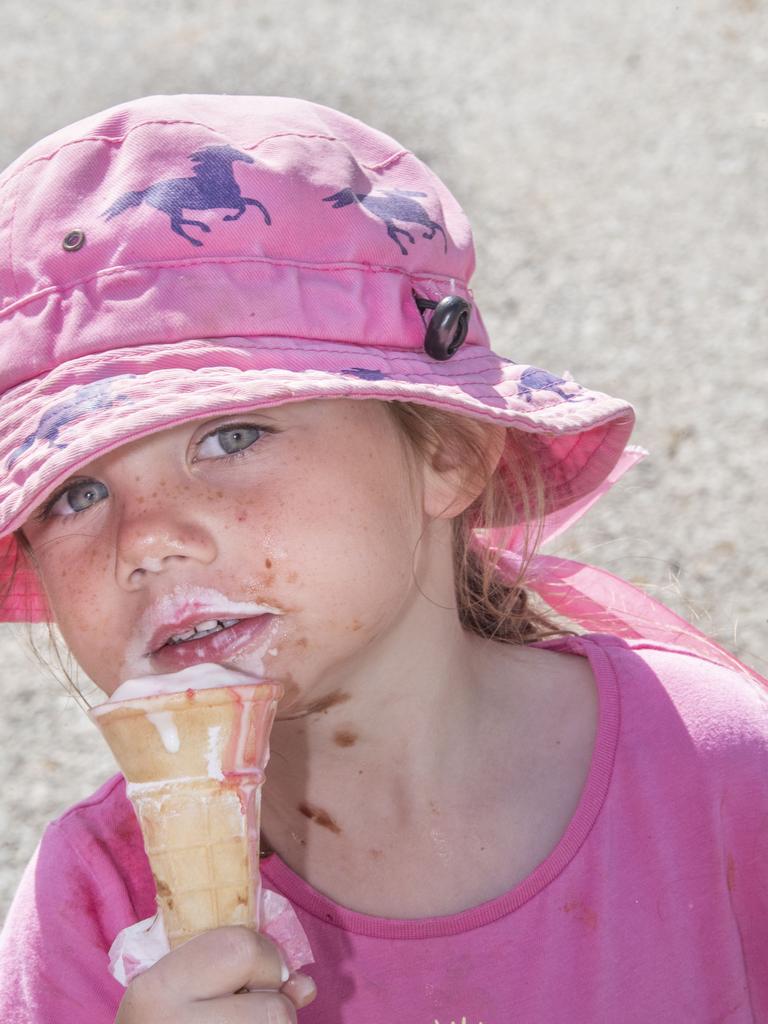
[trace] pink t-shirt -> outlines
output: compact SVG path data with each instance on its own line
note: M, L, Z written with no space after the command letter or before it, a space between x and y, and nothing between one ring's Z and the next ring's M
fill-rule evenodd
M699 657L659 644L593 634L537 645L588 656L598 684L600 716L591 769L577 811L557 846L527 879L498 898L453 916L414 920L385 919L349 911L311 888L274 854L262 862L264 884L290 898L309 937L317 962L304 970L317 980L318 999L298 1014L302 1024L527 1024L620 1021L624 1024L739 1024L768 1020L768 701L752 682ZM154 885L121 775L115 777L48 827L22 879L0 940L0 1020L6 1024L112 1024L124 990L107 972L107 951L119 930L154 913Z

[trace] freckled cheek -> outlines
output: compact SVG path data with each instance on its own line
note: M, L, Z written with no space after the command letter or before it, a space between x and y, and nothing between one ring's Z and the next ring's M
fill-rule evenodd
M311 500L279 501L284 513L275 515L275 497L265 493L230 505L228 516L234 529L228 534L225 549L240 569L248 567L248 598L282 600L302 608L301 620L309 630L331 629L334 634L364 636L369 628L378 627L393 607L399 605L411 577L412 551L419 532L390 501L384 509L372 507L377 496L353 494L329 507L330 495L313 495ZM248 517L242 527L237 524L241 513ZM293 644L294 654L302 654L300 646ZM262 505L270 510L268 517L261 512Z
M224 531L237 534L240 530L260 530L266 510L270 508L269 502L274 500L261 490L256 490L248 485L241 490L228 487L224 490L213 487L203 491L197 500L198 508L203 510L210 528L216 531Z
M222 508L220 513L221 525L228 530L241 528L253 522L252 511L249 507L248 502L244 501L242 502L227 502Z
M65 638L73 650L79 646L78 637L84 638L90 645L95 637L103 637L106 623L109 617L104 603L100 598L101 582L112 569L113 562L109 553L95 545L75 545L63 544L57 551L41 561L41 570L46 588L49 594L53 612Z
M54 610L56 623L66 644L77 662L89 677L99 685L110 680L123 645L115 634L114 623L99 614L95 604L89 609L78 603L77 608L72 605L65 605L62 611Z
M92 586L100 567L105 560L92 546L76 545L64 542L55 549L39 557L41 572L47 590L54 604L63 606L74 605L82 601Z

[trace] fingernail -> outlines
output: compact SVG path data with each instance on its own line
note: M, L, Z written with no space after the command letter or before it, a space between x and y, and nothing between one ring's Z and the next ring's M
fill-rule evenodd
M290 976L290 972L287 965L283 960L281 971L281 983L283 984L288 981Z
M283 988L283 992L288 995L295 1003L298 1007L302 1007L313 1000L316 996L317 992L317 987L313 979L309 976L297 972L292 974L290 980Z

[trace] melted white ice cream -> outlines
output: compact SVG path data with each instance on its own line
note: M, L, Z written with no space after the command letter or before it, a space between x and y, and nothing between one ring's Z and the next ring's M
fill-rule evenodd
M162 693L182 692L188 689L201 689L252 684L262 681L260 677L212 663L191 666L174 673L151 675L125 680L114 692L106 703L151 696Z

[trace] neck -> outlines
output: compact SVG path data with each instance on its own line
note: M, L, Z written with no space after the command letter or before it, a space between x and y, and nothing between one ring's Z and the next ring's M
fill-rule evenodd
M511 648L485 640L460 628L453 612L425 602L422 615L413 615L391 639L391 650L371 652L367 662L336 677L329 698L302 716L275 721L271 739L271 757L262 799L262 828L267 847L275 850L294 871L333 896L333 875L328 864L344 872L344 891L348 893L356 877L362 889L370 885L371 872L388 871L397 864L402 848L424 864L437 861L446 873L461 870L467 836L481 833L480 818L495 806L494 786L505 801L507 782L484 770L478 752L508 740L511 726L506 716L487 712L500 701L500 691L511 692L499 658L508 659Z
M450 908L466 871L467 856L506 845L501 832L510 822L499 810L510 805L510 755L529 727L515 683L531 675L531 652L484 639L460 627L455 605L453 567L447 542L443 558L434 558L424 543L414 593L394 624L352 658L337 663L316 682L300 714L277 718L272 731L270 761L262 797L262 838L295 872L328 896L363 912L402 916L431 913L435 906Z

